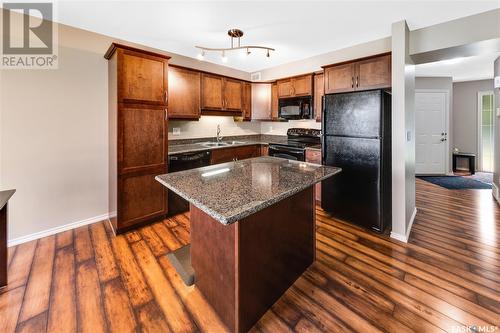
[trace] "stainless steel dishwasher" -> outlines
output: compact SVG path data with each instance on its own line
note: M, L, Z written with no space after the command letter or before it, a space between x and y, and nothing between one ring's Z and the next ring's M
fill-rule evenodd
M210 165L211 152L208 150L203 151L190 152L168 155L168 172L170 173L192 169ZM170 190L168 192L168 215L175 215L189 210L189 206L188 202Z

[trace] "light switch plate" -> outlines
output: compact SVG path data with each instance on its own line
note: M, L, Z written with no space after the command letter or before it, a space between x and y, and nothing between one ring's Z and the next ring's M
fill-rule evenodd
M173 128L173 135L175 136L179 136L181 132L181 129L179 128Z

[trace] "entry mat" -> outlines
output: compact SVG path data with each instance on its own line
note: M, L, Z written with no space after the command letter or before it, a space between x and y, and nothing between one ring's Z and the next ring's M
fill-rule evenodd
M489 178L481 178L473 176L418 176L420 179L448 189L492 189L492 184L488 182Z

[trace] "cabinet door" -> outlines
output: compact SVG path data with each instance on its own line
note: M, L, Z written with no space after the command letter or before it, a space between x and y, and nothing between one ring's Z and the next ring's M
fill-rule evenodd
M142 105L138 105L120 104L118 112L119 125L118 146L118 173L123 174L135 171L161 167L166 165L167 155L167 123L165 119L165 109L161 107L149 107Z
M243 85L241 81L225 78L224 80L224 84L223 88L224 92L224 96L223 109L233 111L238 111L242 110Z
M277 82L277 86L278 98L283 98L292 97L293 95L293 91L292 80L290 79L286 79L284 80L278 80Z
M201 78L201 92L202 96L201 101L202 109L221 110L223 109L223 78L219 76L207 74L202 73Z
M315 118L317 122L321 122L322 110L322 101L324 94L324 74L318 74L314 76L314 106Z
M312 75L304 75L306 76L297 77L292 79L293 85L293 95L296 96L308 96L312 95Z
M387 88L391 86L391 55L387 55L383 56L356 62L356 71L355 86L356 90L365 90L381 88Z
M326 68L324 72L325 88L325 94L334 93L353 91L354 89L354 66L351 62L350 64L340 65Z
M244 83L243 86L243 108L242 106L243 115L246 120L250 120L252 117L252 112L251 114L252 106L252 101L251 90L252 88L250 83Z
M187 119L196 119L200 118L200 81L201 75L199 72L170 66L168 74L169 81L168 118Z
M155 172L137 175L135 174L121 177L118 182L119 203L118 216L119 221L118 230L120 233L130 228L139 223L149 221L155 218L164 216L167 212L167 192L164 186L155 180L156 175L166 172L159 170Z
M271 119L277 119L278 117L279 102L278 99L278 85L275 83L273 83L271 87Z
M318 164L322 164L321 151L309 149L306 149L306 162ZM321 182L315 185L315 192L316 200L317 202L321 202Z
M151 104L166 105L167 101L167 82L168 60L163 58L137 52L132 50L118 49L119 62L118 98L119 102L140 103Z

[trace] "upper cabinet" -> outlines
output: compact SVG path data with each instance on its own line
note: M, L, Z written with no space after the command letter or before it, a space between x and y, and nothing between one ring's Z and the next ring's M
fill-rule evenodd
M223 104L225 110L232 111L241 111L242 109L243 85L241 81L227 78L223 78L223 92L224 97Z
M277 82L277 88L278 98L284 98L300 96L305 96L312 95L313 86L312 83L312 73L307 75L300 76L279 80Z
M347 63L325 67L324 72L324 88L326 94L382 88L387 88L391 87L391 54L385 54Z
M277 83L273 83L271 86L271 119L277 119L278 117L279 102L278 97L278 87Z
M219 76L202 73L201 76L201 93L202 91L201 100L201 105L202 109L223 110L223 78Z
M168 73L169 88L168 91L168 119L200 119L200 103L201 91L200 87L201 83L201 76L200 72L182 68L170 66Z
M225 111L242 112L243 85L243 81L205 73L201 73L201 106L202 110L217 111Z
M167 105L167 82L168 60L159 56L126 48L122 48L118 54L117 62L119 67L117 70L121 73L121 79L118 83L118 102Z
M314 75L314 113L316 121L319 122L321 121L322 113L322 108L324 93L324 74L323 73Z
M243 116L245 120L251 120L252 116L252 88L251 83L247 82L243 83L243 91L242 106L242 110Z

